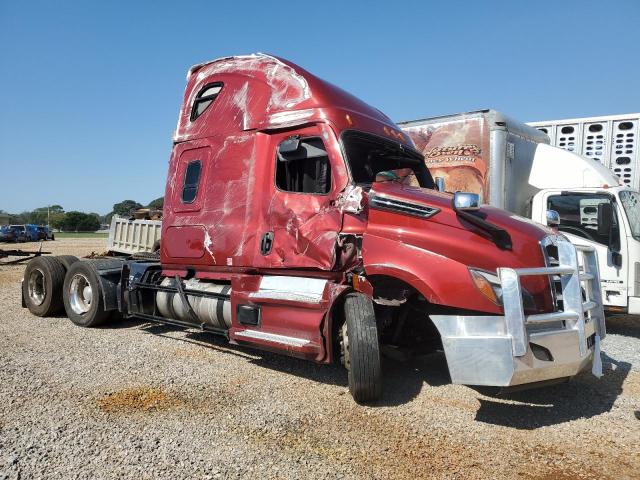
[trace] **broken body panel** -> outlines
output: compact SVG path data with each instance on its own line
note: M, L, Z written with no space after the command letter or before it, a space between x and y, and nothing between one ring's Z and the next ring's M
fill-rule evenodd
M539 243L551 232L502 211L483 207L479 215L510 234L514 248L502 250L476 226L462 219L451 207L451 196L394 182L374 182L370 188L357 186L345 154L344 132L365 132L413 151L413 142L388 117L345 92L286 61L261 54L226 58L193 67L189 72L175 137L167 184L162 237L161 260L164 275L230 282L232 321L228 334L231 342L246 343L324 362L334 361L332 305L342 293L353 289L353 275L361 279L360 288L375 297L378 279L392 279L413 289L429 303L447 310L504 315L503 307L491 301L476 288L469 275L469 267L496 273L499 267L514 269L545 266L544 252ZM298 139L320 139L329 162L330 180L326 193L306 193L286 191L277 185L279 145L294 137ZM554 311L548 276L522 278L523 285L534 301L526 313L537 314ZM370 205L373 196L437 211L430 219ZM188 167L201 161L201 176L195 197L187 204L182 199ZM259 306L260 319L257 325L243 325L237 314L243 305ZM218 97L200 113L196 108L200 97L213 85ZM477 373L470 383L487 383L487 371ZM264 287L275 281L279 289ZM305 291L313 285L312 295Z
M345 304L359 309L362 334L360 345L379 363L378 343L415 349L444 349L453 382L504 386L576 375L590 363L604 333L600 303L589 282L598 281L598 271L580 272L575 248L546 228L494 207L459 207L454 196L436 191L431 177L408 135L379 111L291 63L265 54L225 58L195 66L189 72L167 176L159 261L142 254L126 260L71 267L85 287L70 292L79 300L101 296L106 310L118 308L125 315L184 326L194 326L223 335L232 342L326 363L340 360L350 369L358 359L349 357L352 339ZM376 379L368 379L370 391L353 397L369 399L377 398ZM89 325L85 312L77 313L80 324ZM89 288L95 271L101 282ZM584 303L580 294L581 285L588 294ZM27 296L38 284L30 282Z

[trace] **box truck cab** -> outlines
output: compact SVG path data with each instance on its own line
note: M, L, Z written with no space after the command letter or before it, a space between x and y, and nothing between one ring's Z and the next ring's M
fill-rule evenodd
M448 191L464 190L479 193L482 201L499 208L503 208L545 225L550 225L548 211L556 211L559 217L551 216L551 226L555 227L574 244L588 246L597 251L601 282L601 292L605 308L612 312L640 314L640 256L639 193L620 182L619 178L600 162L551 145L545 133L492 110L479 111L399 123L400 127L412 137L434 176L443 179Z
M382 347L417 352L443 349L453 383L506 386L569 378L590 367L598 373L599 341L605 334L595 255L591 248L577 248L550 229L489 206L479 207L476 194L437 192L423 158L409 138L383 113L292 63L262 54L223 58L193 67L189 72L168 169L159 259L143 256L70 262L52 256L34 260L26 268L23 284L24 305L39 316L53 313L63 304L68 317L79 326L93 326L105 321L111 309L145 320L198 328L224 336L232 343L303 358L320 363L340 362L348 370L349 388L356 401L378 399L382 386L380 356Z
M609 188L582 187L574 188L551 188L540 191L532 202L532 219L541 222L546 222L548 209L557 212L559 216L558 229L576 245L589 245L594 247L598 254L603 301L607 311L614 313L624 313L640 315L640 193L625 187L616 186Z

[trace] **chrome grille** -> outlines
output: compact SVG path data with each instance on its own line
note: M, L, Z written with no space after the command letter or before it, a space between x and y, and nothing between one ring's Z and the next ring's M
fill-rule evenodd
M559 263L558 249L557 244L552 241L549 236L541 242L545 264L548 267L557 267ZM551 291L555 309L558 310L563 310L561 277L559 275L549 276Z
M549 256L548 262L553 262L553 254L547 254L547 248L549 244L557 246L557 266L547 266L543 268L498 268L498 275L501 281L507 331L512 337L514 356L521 356L525 354L529 340L533 341L542 328L549 330L576 330L579 338L580 355L585 356L588 352L588 342L585 325L590 322L589 330L595 330L602 340L606 334L600 293L599 276L596 253L592 247L574 246L563 236L548 236L540 242L545 252L545 257ZM522 288L519 279L524 276L541 276L546 275L554 282L555 277L560 277L563 308L553 312L525 316L522 304Z

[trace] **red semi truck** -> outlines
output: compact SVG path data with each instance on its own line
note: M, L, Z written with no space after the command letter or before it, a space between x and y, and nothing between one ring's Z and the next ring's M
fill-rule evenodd
M496 208L478 206L478 195L440 193L413 142L383 113L290 62L269 55L259 54L224 58L194 66L189 71L168 171L159 258L108 258L78 261L73 257L40 257L29 262L23 278L23 303L35 315L48 316L64 308L72 322L88 328L106 321L113 310L130 317L212 331L234 343L325 363L340 362L347 368L350 393L360 402L378 399L382 386L380 353L384 346L416 352L444 350L453 383L507 386L569 378L597 363L599 341L605 334L595 254L588 249L578 250L558 233ZM579 255L584 256L584 269L578 266Z

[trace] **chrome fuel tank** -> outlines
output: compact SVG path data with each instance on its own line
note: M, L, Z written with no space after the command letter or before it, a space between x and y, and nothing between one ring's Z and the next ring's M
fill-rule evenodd
M199 321L220 329L228 329L231 325L231 304L230 299L191 295L187 294L187 298ZM162 317L193 323L188 310L177 293L163 292L158 292L156 296L156 303L158 311ZM183 287L186 292L191 291L219 294L230 295L231 285L206 282L195 279L190 279L183 282ZM160 285L164 287L175 287L175 278L165 278Z

